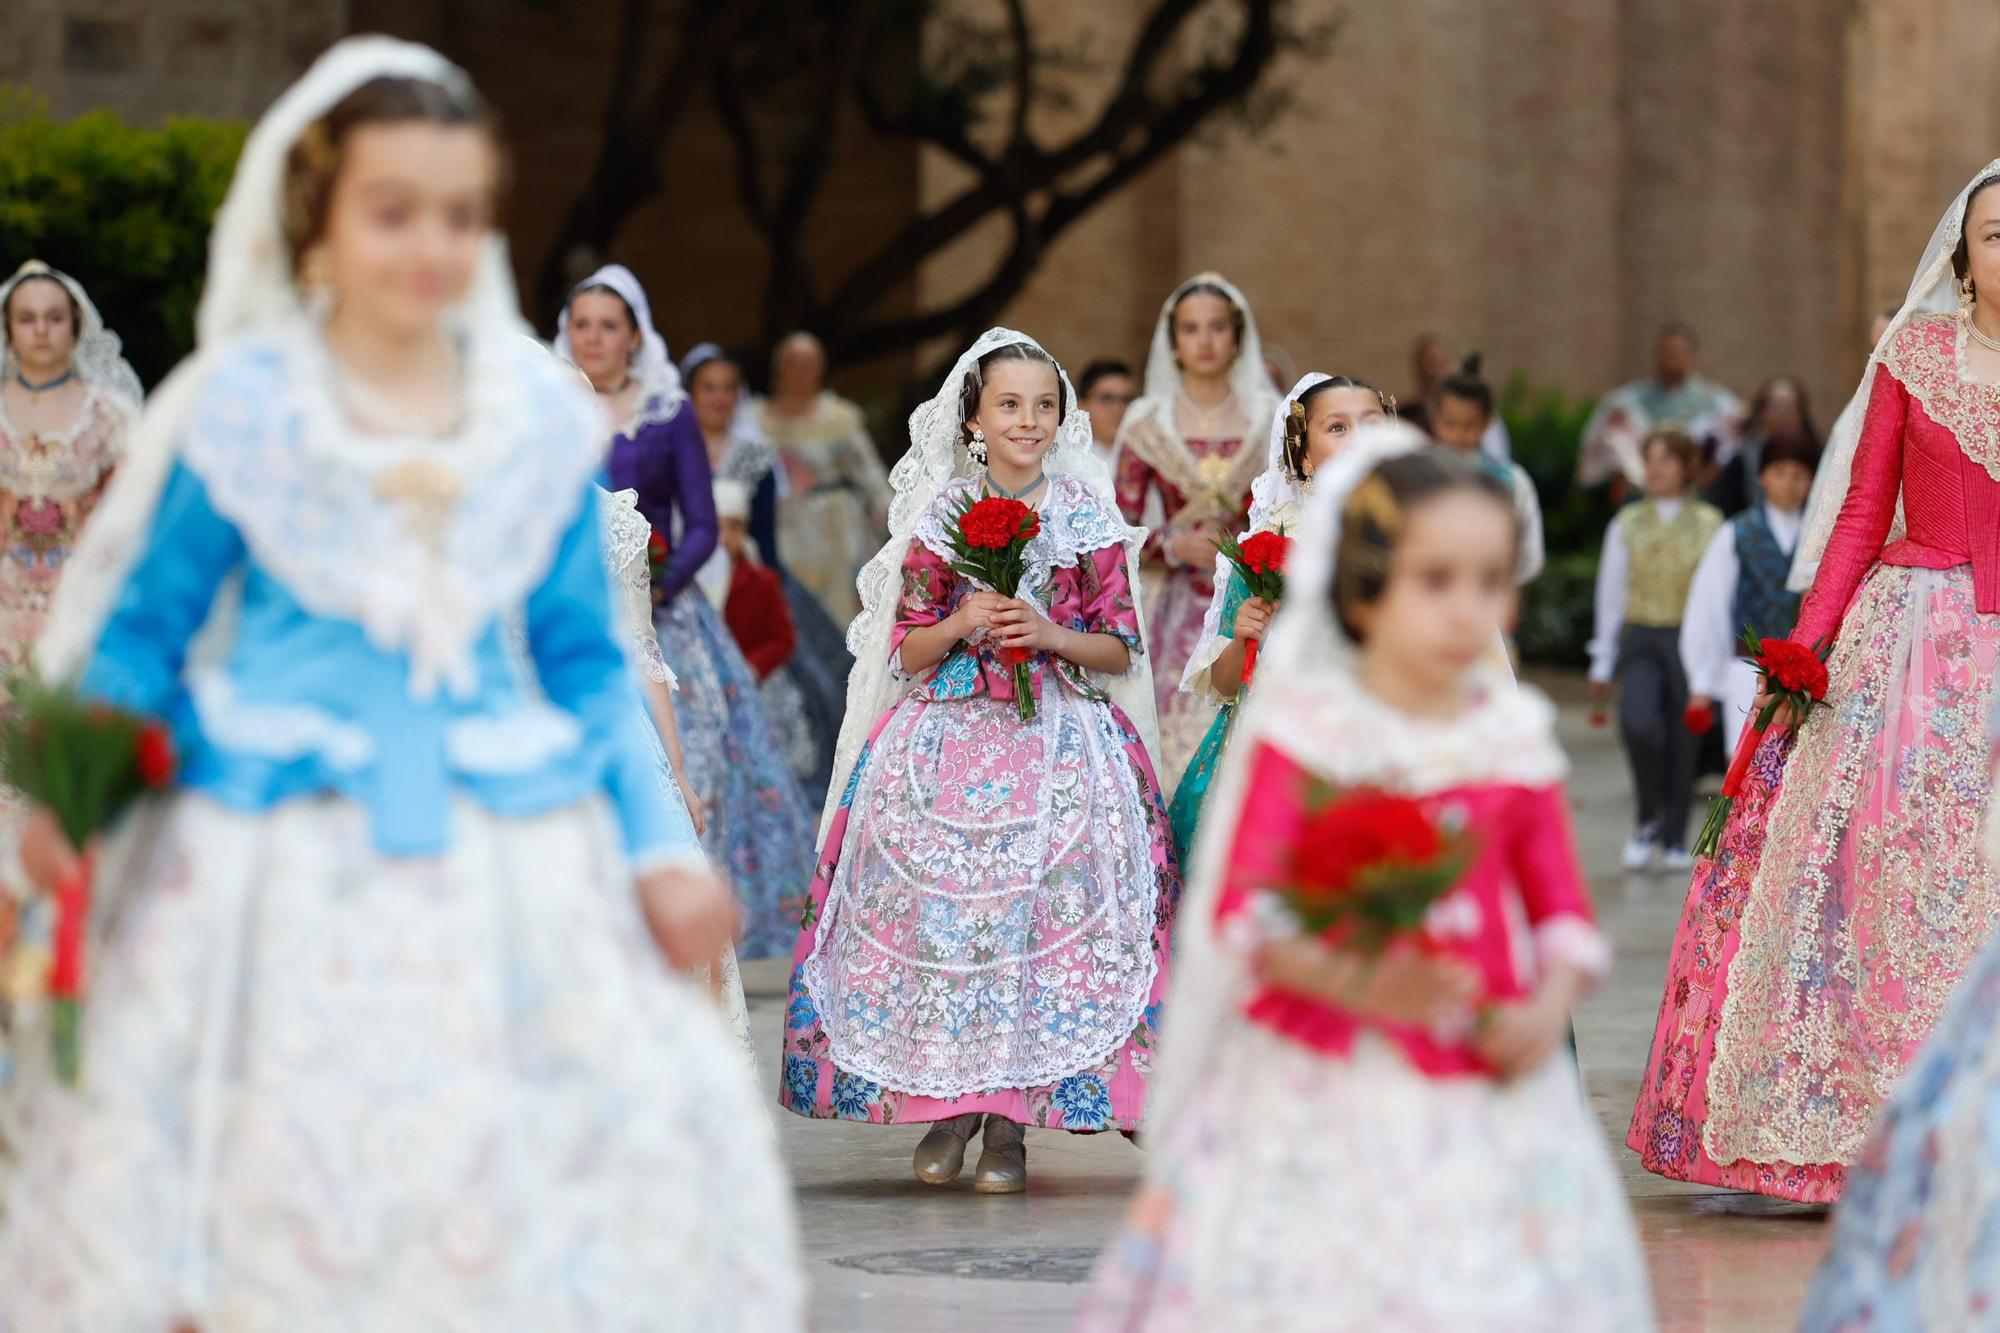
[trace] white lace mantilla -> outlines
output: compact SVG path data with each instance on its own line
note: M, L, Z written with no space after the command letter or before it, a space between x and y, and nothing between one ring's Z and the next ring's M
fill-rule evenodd
M1234 641L1233 634L1226 636L1222 633L1222 617L1232 581L1233 565L1218 551L1215 560L1214 590L1204 616L1200 639L1184 671L1180 689L1222 702L1212 685L1211 669L1224 650ZM1279 501L1263 523L1253 525L1249 531L1238 534L1239 543L1259 531L1296 532L1300 515L1299 499L1296 495Z
M1040 509L1041 529L1026 547L1026 564L1018 596L1047 606L1051 576L1058 570L1072 567L1095 552L1116 547L1132 555L1145 537L1145 529L1128 526L1114 504L1088 483L1074 476L1052 476ZM949 536L954 517L980 484L977 478L961 478L948 486L917 525L913 536L946 563L958 559ZM984 588L976 579L967 581Z
M515 338L469 339L465 421L450 440L391 440L358 434L340 407L332 366L317 332L301 320L279 332L247 340L217 363L178 447L182 460L204 481L214 507L236 526L253 554L313 614L357 622L377 647L410 656L412 696L426 699L440 687L467 693L475 686L472 647L499 615L521 604L545 574L600 456L601 427L572 377L556 362Z
M1289 706L1263 710L1257 735L1315 774L1341 787L1365 786L1417 796L1473 785L1500 783L1542 788L1565 779L1569 763L1554 737L1555 709L1543 694L1525 685L1512 690L1482 685L1483 694L1456 718L1436 721L1411 717L1370 695L1346 672L1327 672L1285 685Z
M619 616L629 656L649 680L672 687L678 683L660 648L652 623L651 576L648 548L652 531L650 523L637 508L637 492L631 489L611 492L598 488L604 564L612 583L615 614Z

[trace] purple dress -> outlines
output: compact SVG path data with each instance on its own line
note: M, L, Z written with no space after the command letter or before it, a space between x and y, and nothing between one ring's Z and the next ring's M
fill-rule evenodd
M721 618L691 581L716 547L718 531L706 445L692 414L683 404L664 417L656 399L641 411L637 428L614 439L608 464L611 488L636 490L639 510L669 543L670 554L656 580L655 630L663 653L680 681L675 703L689 780L708 808L708 827L702 843L712 863L730 882L745 912L739 957L754 958L789 953L808 892L814 863L813 828L806 803L785 759L787 748L771 726L755 676Z

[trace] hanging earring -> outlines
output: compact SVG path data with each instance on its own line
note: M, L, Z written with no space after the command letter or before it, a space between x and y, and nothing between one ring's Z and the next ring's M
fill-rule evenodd
M310 293L322 292L331 285L331 260L324 248L316 247L307 253L302 267L301 280Z
M989 454L982 428L974 428L967 446L969 455L975 463L982 467L987 465Z
M1957 285L1957 302L1960 313L1969 316L1976 302L1976 293L1972 282L1969 276L1960 280Z

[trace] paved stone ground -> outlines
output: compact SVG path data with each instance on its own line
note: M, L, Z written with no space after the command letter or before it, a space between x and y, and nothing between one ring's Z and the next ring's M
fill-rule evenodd
M1142 1153L1120 1137L1029 1134L1030 1190L1025 1196L983 1197L964 1186L936 1190L915 1180L908 1165L920 1128L810 1123L774 1109L787 1162L796 1183L817 1328L825 1330L952 1330L1064 1328L1096 1250L1111 1232L1141 1167ZM1650 1263L1663 1330L1789 1330L1824 1243L1824 1223L1804 1209L1663 1182L1641 1171L1621 1141L1645 1054L1684 885L1666 877L1623 877L1616 854L1629 825L1629 780L1613 733L1589 729L1575 682L1543 682L1563 702L1563 738L1576 766L1572 784L1583 847L1601 914L1620 951L1615 977L1578 1015L1579 1044L1590 1098L1628 1186ZM771 959L744 967L761 1051L778 1050L786 964ZM765 1058L763 1072L775 1098L775 1061Z

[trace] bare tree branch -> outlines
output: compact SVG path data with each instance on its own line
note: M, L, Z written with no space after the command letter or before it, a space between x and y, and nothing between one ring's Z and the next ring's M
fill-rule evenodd
M1182 82L1175 101L1157 104L1150 89L1175 34L1204 0L1164 0L1137 38L1119 87L1094 123L1051 152L1029 146L1001 161L994 172L931 212L912 220L844 281L827 303L833 313L865 308L872 296L911 278L929 256L960 238L986 218L1036 187L1046 186L1101 160L1098 178L1069 195L1055 195L1040 220L1041 247L1093 205L1188 137L1212 114L1246 95L1257 83L1277 51L1276 0L1246 0L1243 29L1228 60L1206 66ZM912 321L904 320L842 333L823 333L831 356L864 359L890 349ZM1009 275L1003 262L992 281L1003 284Z
M1008 26L1014 49L1013 109L1007 151L1011 154L1018 146L1028 144L1028 119L1033 96L1034 51L1023 0L1007 0Z
M606 108L603 140L589 180L545 257L536 283L537 309L544 319L551 317L567 294L571 256L579 250L603 252L629 214L655 194L662 184L664 147L670 131L715 62L736 42L768 0L715 0L695 5L698 16L688 27L673 62L646 97L639 92L653 10L650 0L621 0L619 55Z

